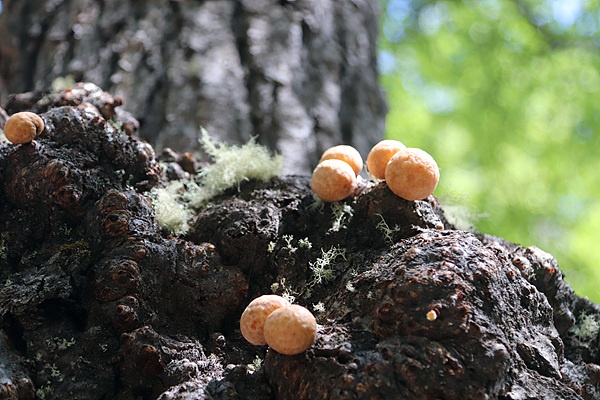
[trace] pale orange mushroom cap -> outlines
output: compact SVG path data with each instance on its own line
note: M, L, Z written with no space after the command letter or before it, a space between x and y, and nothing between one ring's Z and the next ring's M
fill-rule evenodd
M325 160L331 159L335 159L339 160L344 161L350 165L354 171L355 175L359 175L363 168L363 161L361 156L359 152L354 147L347 145L338 145L330 148L325 151L322 156L319 162L320 163Z
M418 200L426 198L434 192L439 180L439 169L437 164L431 155L421 149L415 148L408 148L403 151L396 153L389 161L386 168L385 175L386 182L389 188L397 195L407 200Z
M370 174L377 179L385 179L385 170L390 159L398 152L407 148L402 142L395 140L382 140L372 148L367 157L367 167Z
M22 144L31 142L34 139L44 130L44 122L40 116L31 112L18 112L9 117L4 126L4 133L8 141L14 144Z
M249 343L256 345L264 345L267 343L264 336L264 328L265 322L269 315L276 310L283 307L289 307L290 305L289 301L280 296L274 295L264 295L255 299L247 306L242 315L240 321L240 329L243 336Z
M274 350L281 354L288 355L295 355L303 352L309 348L315 342L317 333L317 325L314 317L310 311L304 307L297 305L291 305L290 307L280 308L270 314L265 323L264 334L267 344Z
M350 165L343 161L336 159L328 159L319 163L313 171L311 182L311 186L315 194L324 202L333 202L342 200L348 197L354 193L357 187L357 180L354 171Z

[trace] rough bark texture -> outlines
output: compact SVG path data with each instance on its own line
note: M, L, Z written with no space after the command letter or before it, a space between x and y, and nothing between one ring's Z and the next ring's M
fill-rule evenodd
M167 182L149 146L132 137L136 123L116 106L120 102L90 84L42 98L33 94L14 97L7 106L11 113L27 109L41 113L47 128L35 143L23 145L0 144L0 398L7 399L483 399L596 399L600 397L600 307L574 295L552 256L534 247L523 248L500 239L453 229L434 197L414 202L397 198L382 184L362 182L358 195L344 204L353 212L338 214L333 205L317 205L306 176L285 176L266 183L250 182L221 194L194 214L191 231L184 238L162 234L148 196L148 189ZM238 320L249 300L272 291L296 296L296 302L314 310L319 324L317 342L304 354L288 356L248 344L239 333ZM330 271L325 275L315 270L318 265ZM191 168L188 156L180 168ZM133 129L129 135L118 122Z
M126 100L130 111L140 119L144 138L159 149L166 145L179 151L197 151L198 127L203 125L213 136L235 143L245 142L253 135L259 135L260 142L283 153L288 161L286 173L308 173L324 149L339 143L353 144L364 154L383 134L386 107L377 79L375 45L377 34L377 1L373 0L215 0L199 1L146 0L4 0L0 24L0 100L6 101L8 94L49 88L56 78L70 75L76 80L93 82Z

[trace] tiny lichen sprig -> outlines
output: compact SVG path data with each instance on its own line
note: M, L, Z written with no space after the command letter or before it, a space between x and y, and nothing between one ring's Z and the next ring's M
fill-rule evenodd
M256 356L254 360L253 360L251 364L247 364L247 369L250 373L254 373L259 371L261 368L263 364L263 360L258 356Z
M329 230L334 232L338 232L341 228L346 228L346 224L350 221L353 215L353 209L350 205L343 203L339 202L331 203L332 213L332 225Z
M331 247L327 252L321 249L322 255L318 259L313 262L309 262L309 267L313 274L312 280L307 284L310 288L335 279L335 272L331 267L332 262L341 257L346 261L345 250L338 247Z
M402 229L399 225L396 225L392 228L388 225L384 218L381 214L375 214L378 215L381 219L381 221L376 225L376 229L379 230L383 233L384 239L387 244L393 244L394 242L394 234Z
M289 251L291 253L295 253L298 249L298 247L293 246L292 242L294 238L292 235L283 235L282 238L286 243L286 247Z

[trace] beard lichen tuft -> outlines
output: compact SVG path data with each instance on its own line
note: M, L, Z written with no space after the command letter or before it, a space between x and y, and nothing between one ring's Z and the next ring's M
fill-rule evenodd
M206 130L202 129L202 135L199 141L205 151L212 158L212 163L201 170L197 175L198 181L197 187L191 191L189 200L192 207L199 207L208 200L229 188L238 187L244 181L254 180L267 181L279 175L283 165L283 157L279 155L271 155L267 148L257 143L254 136L246 144L239 146L216 142L212 140Z

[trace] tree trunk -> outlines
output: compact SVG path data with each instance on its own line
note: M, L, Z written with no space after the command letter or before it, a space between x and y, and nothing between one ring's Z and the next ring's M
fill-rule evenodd
M187 157L164 153L160 169L150 146L127 135L127 128L136 124L115 111L119 102L90 83L48 96L15 95L9 103L11 112L30 110L41 115L47 127L33 143L18 145L0 143L0 399L245 399L600 399L600 307L572 293L554 259L537 248L523 248L496 238L453 229L433 196L419 202L399 199L382 183L362 181L354 198L338 204L317 204L306 176L284 176L265 182L251 180L219 193L204 206L193 210L187 235L171 236L158 224L150 189L168 184L168 172L189 170L195 163ZM301 355L289 356L246 342L240 333L239 318L245 306L255 297L273 292L291 297L314 312L319 323L316 343Z
M433 195L421 202L398 199L383 183L361 181L355 197L335 205L316 202L307 176L281 176L268 181L249 180L220 192L202 207L190 209L188 233L170 234L157 217L158 198L151 190L181 181L176 197L195 187L187 178L205 167L190 155L164 151L156 158L153 148L136 137L138 133L158 146L193 151L201 124L214 135L231 142L245 142L252 133L284 154L288 172L308 172L324 148L337 143L355 144L364 153L381 134L385 108L375 75L376 2L363 0L71 1L4 0L0 23L0 88L8 114L26 110L39 113L47 127L33 143L16 145L0 142L0 399L248 399L600 399L600 307L574 295L553 258L535 247L523 248L498 238L453 229ZM246 342L239 331L239 316L252 298L272 292L290 297L315 313L319 326L315 344L301 355L287 356ZM90 82L47 93L50 83L67 74L111 89L109 94ZM0 108L0 127L8 116ZM177 202L167 211L178 212Z
M204 126L212 136L234 143L246 142L252 135L259 135L259 142L281 152L287 160L286 173L308 173L325 148L341 143L352 144L364 153L383 135L386 108L376 72L377 0L338 1L334 0L215 0L209 1L135 0L84 0L78 1L4 0L0 23L0 99L6 100L8 94L49 88L56 78L69 76L78 81L90 81L123 98L128 109L141 123L141 136L159 149L167 146L179 151L196 151L199 127Z

